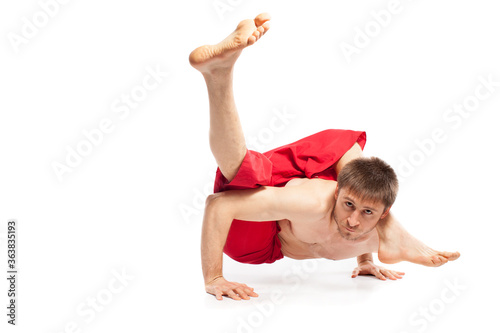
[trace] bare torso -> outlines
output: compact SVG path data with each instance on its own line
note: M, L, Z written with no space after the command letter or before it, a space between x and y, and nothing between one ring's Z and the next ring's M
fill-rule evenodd
M303 186L304 190L303 195L320 195L320 201L326 204L313 209L306 220L296 220L292 221L288 219L277 220L282 230L278 235L282 245L281 250L284 256L297 259L326 258L336 260L351 258L367 253L378 252L379 237L376 229L360 239L355 241L342 238L338 231L336 222L334 221L332 213L335 205L334 196L336 185L335 181L319 179L297 178L289 181L285 186Z

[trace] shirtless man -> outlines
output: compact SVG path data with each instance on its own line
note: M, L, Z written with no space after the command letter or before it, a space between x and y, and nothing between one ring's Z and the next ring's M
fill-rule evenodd
M337 182L324 177L310 178L295 178L288 180L284 186L252 186L248 189L225 190L224 186L233 182L247 165L250 159L233 97L232 78L234 64L244 48L253 44L268 31L270 16L264 13L254 19L241 21L235 31L217 45L206 45L193 50L189 59L192 66L201 72L207 84L210 112L210 147L218 165L218 176L223 182L218 192L208 196L203 219L201 245L202 267L206 291L220 300L225 296L238 300L259 296L245 284L227 281L222 274L223 251L229 254L228 246L230 230L235 227L237 221L253 221L237 223L259 227L265 224L277 229L271 250L274 256L271 260L247 263L272 262L284 256L295 259L325 258L336 260L357 257L358 267L354 269L352 277L364 274L373 275L382 280L401 278L404 273L377 266L373 263L372 253L376 252L380 261L389 264L405 261L435 267L456 259L461 255L457 252L446 252L433 250L409 234L391 214L390 209L397 191L397 179L393 170L380 159L362 157L363 132L348 132L355 135L353 141L331 168L340 179L342 169L352 169L354 164L348 162L374 163L387 174L388 191L390 199L383 199L377 191L358 190L353 186L339 187ZM242 239L232 239L232 244L244 243Z

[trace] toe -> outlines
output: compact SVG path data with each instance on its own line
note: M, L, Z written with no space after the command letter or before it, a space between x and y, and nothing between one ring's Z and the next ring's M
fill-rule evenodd
M267 13L262 13L258 15L254 20L256 26L260 26L271 19L271 16Z
M268 31L270 27L270 23L269 22L265 22L262 26L264 30L264 33Z
M257 38L253 35L249 37L248 40L248 45L253 45L257 40Z
M460 253L458 252L452 252L442 251L444 252L440 252L439 255L444 257L448 260L455 260L459 258L460 257Z
M437 267L441 265L442 263L440 257L436 255L435 255L431 257L430 260L433 266Z

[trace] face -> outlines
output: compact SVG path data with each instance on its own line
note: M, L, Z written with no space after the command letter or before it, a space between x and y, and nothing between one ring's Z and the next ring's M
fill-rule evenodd
M359 239L363 236L367 234L375 228L378 221L388 215L389 209L384 211L385 206L382 202L362 201L344 189L338 191L338 187L335 194L335 199L336 201L333 213L335 221L337 225L339 233L344 239L354 241Z

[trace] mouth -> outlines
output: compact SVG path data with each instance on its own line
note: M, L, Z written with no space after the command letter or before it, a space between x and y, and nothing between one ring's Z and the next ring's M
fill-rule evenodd
M345 228L346 230L352 233L356 232L352 229L347 227L346 227Z

